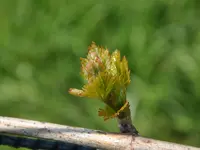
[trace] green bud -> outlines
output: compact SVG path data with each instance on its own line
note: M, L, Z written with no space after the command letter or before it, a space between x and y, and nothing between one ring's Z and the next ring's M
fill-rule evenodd
M75 89L71 88L69 91L70 94L81 97L97 98L106 104L106 109L99 109L99 116L103 116L105 120L110 118L117 117L123 112L129 110L129 105L126 99L126 93L127 87L130 83L130 72L128 68L128 62L124 56L121 61L120 51L116 50L110 55L108 50L98 46L93 42L88 49L88 53L87 58L81 58L81 73L83 77L87 83L83 86L82 90Z

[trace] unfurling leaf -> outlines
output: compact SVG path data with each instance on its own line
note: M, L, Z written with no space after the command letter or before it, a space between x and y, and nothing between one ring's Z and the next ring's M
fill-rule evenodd
M90 47L89 45L87 58L81 58L81 73L83 77L87 83L83 86L82 90L75 89L71 88L69 91L70 94L81 97L97 98L106 104L106 109L99 109L99 116L103 116L105 120L119 116L119 114L129 109L129 105L126 99L126 93L127 87L130 83L130 72L128 68L128 62L124 56L121 61L120 51L116 50L111 55L108 50L98 46L93 42Z

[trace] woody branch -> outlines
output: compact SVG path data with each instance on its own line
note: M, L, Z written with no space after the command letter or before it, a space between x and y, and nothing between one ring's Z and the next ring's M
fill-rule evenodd
M100 149L107 149L112 150L116 149L121 150L132 150L130 149L139 150L150 150L148 149L157 150L163 149L168 150L178 150L176 149L183 150L200 150L200 148L172 143L157 140L146 138L140 136L136 136L125 134L110 133L101 131L82 128L66 126L62 125L55 124L36 121L21 119L6 117L0 117L0 133L5 134L11 134L29 137L40 138L48 140L53 140L81 145L92 147Z

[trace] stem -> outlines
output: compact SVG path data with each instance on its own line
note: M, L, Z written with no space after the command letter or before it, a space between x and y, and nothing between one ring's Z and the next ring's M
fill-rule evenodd
M130 133L134 135L139 135L139 133L135 127L132 123L130 109L128 106L123 112L121 112L117 118L118 122L118 126L120 130L121 133Z

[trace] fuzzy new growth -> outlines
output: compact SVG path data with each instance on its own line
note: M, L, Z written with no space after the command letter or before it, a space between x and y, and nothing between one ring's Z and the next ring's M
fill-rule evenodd
M106 104L105 109L99 109L99 116L103 116L105 120L116 117L121 120L128 117L130 123L130 113L129 104L126 98L126 93L127 87L130 83L130 72L128 68L128 62L124 56L121 60L120 52L117 50L110 54L108 50L98 46L93 42L90 47L89 45L87 58L81 58L81 74L87 82L81 90L76 89L72 88L69 91L70 94L81 97L97 98Z

